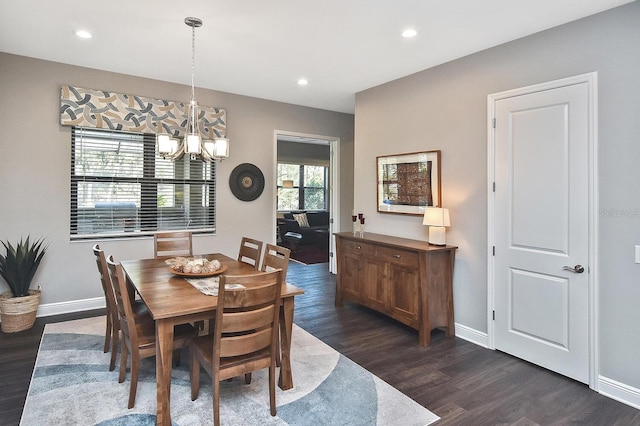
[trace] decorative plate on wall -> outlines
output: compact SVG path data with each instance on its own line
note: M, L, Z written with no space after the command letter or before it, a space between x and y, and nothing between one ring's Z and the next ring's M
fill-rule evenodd
M232 192L237 199L244 201L252 201L256 199L262 194L265 183L264 175L258 167L249 163L242 163L232 170L229 180L229 185Z

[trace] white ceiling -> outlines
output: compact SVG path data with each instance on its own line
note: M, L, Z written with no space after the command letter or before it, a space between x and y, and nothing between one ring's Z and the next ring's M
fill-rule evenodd
M109 0L100 2L89 0L0 0L0 51L59 62L191 85L191 28L184 24L184 17L194 16L204 20L204 26L196 30L196 86L255 97L336 111L352 113L357 92L499 44L627 3L633 0L287 0ZM408 27L416 28L418 35L412 39L403 39L399 34ZM81 40L73 32L82 28L94 33L91 40ZM303 77L310 81L305 87L297 86L297 80Z

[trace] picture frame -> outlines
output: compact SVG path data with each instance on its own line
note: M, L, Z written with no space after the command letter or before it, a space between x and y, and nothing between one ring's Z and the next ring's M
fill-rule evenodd
M383 213L418 215L424 215L425 207L441 207L441 151L437 150L427 151L392 155L378 156L376 160L377 192L377 211Z

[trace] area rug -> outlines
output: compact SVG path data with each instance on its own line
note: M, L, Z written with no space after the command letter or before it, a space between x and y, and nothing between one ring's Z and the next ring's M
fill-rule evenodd
M251 385L245 385L243 377L221 383L221 423L227 425L427 425L437 420L437 416L302 329L294 325L292 344L292 365L294 388L287 391L277 390L277 417L270 417L266 371L254 373ZM23 426L51 424L80 425L151 425L155 423L156 395L154 358L142 360L135 408L128 410L129 373L124 383L118 384L118 371L108 372L109 354L103 354L104 317L93 318L46 325L21 422ZM171 410L173 425L212 425L212 405L211 382L207 374L202 370L200 395L196 401L191 401L188 368L188 353L184 352L182 366L172 369Z

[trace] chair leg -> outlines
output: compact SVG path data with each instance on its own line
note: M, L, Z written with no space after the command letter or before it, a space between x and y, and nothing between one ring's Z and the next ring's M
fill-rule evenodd
M200 364L196 357L194 353L194 349L192 347L191 351L192 353L190 367L191 396L192 401L195 401L198 397L199 392L200 372Z
M126 346L123 341L123 343L121 346L121 357L120 366L119 379L119 383L123 383L125 379L126 373L127 360L128 350Z
M278 333L278 338L276 342L276 355L275 353L276 361L276 365L277 367L281 367L281 343L280 336Z
M120 332L119 328L116 324L112 324L111 347L111 357L110 362L109 371L114 371L117 357L118 348L118 344L120 340Z
M110 344L111 340L112 327L110 315L107 314L106 317L105 339L103 352L106 353L109 351ZM112 370L111 368L110 371Z
M252 375L250 371L249 373L245 373L245 382L246 384L250 384L252 379Z
M173 356L174 366L179 367L181 363L181 350L179 349L175 349L173 352Z
M271 416L276 416L276 408L275 385L275 366L272 361L271 367L270 365L269 370L269 386L270 406L270 410Z
M280 323L278 329L278 336L276 342L276 365L277 367L281 367L281 348L282 330L283 332L282 326L285 322L284 313L284 309L281 305L280 310L279 319Z
M213 408L214 422L214 426L220 426L220 405L219 396L220 386L219 381L216 376L213 379Z
M130 392L128 406L129 409L133 408L135 404L137 389L139 370L139 355L131 354L131 371L130 388Z
M112 337L112 341L111 354L110 360L109 371L113 371L115 368L116 361L117 355L117 348L118 350L117 339L114 337Z

